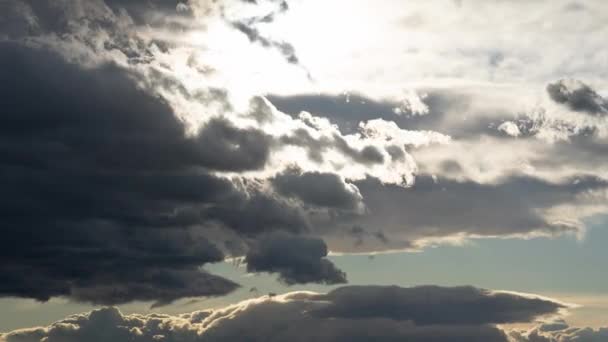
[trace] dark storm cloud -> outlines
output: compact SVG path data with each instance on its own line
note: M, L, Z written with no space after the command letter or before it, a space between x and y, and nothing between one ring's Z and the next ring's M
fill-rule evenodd
M274 177L271 181L277 192L284 196L296 198L307 204L315 206L348 210L356 210L361 204L362 199L356 187L347 183L337 175L332 173L310 172L301 172L300 170L291 168Z
M226 225L246 237L253 237L266 232L279 231L283 231L293 233L304 233L310 230L310 224L302 210L298 206L293 206L280 199L260 191L254 190L250 194L232 199L232 201L223 201L203 210L205 217L211 220L218 221Z
M552 100L560 104L568 106L571 109L575 111L586 112L590 114L601 115L608 114L608 101L602 97L594 90L590 87L582 82L577 80L567 79L569 80L560 80L554 83L547 85L547 92Z
M248 341L290 341L351 342L356 341L477 342L508 342L507 333L494 324L498 322L530 322L541 316L554 314L565 306L554 301L514 294L500 293L468 287L453 288L430 286L411 288L367 286L339 288L327 294L318 294L307 292L298 292L272 297L266 296L219 309L195 312L178 316L158 315L124 315L114 308L107 308L69 317L48 327L34 328L11 332L0 337L7 342L22 342L44 340L49 342L112 341L118 342L151 340L192 342L199 341L217 342L240 341L245 335Z
M309 237L295 236L279 233L268 236L257 241L251 248L246 257L247 270L251 272L265 272L278 273L281 280L290 285L308 283L314 283L337 284L346 282L346 275L330 261L326 259L328 252L327 246L321 239Z
M112 64L86 70L68 63L49 51L12 43L0 43L0 86L2 113L0 117L0 176L3 192L0 202L0 213L3 237L0 243L0 295L20 296L46 300L53 296L65 296L96 303L121 303L133 300L154 300L165 303L181 297L225 294L236 287L234 283L199 271L198 267L204 263L221 261L224 255L208 240L199 225L212 222L246 235L287 227L306 229L306 223L295 208L291 213L273 197L250 196L227 180L210 175L209 170L233 171L254 170L263 167L268 157L270 140L259 130L237 128L224 119L213 119L194 136L186 136L184 127L164 100L138 87L135 75Z

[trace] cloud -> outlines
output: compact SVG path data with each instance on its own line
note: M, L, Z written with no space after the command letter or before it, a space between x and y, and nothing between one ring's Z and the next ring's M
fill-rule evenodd
M168 302L181 297L225 294L237 287L235 283L197 270L201 264L223 260L223 253L195 226L202 221L200 211L203 205L240 195L232 184L205 171L220 168L258 167L252 149L250 138L259 134L233 129L220 122L209 125L204 133L215 137L213 145L198 137L186 137L185 128L166 103L139 88L128 72L111 65L92 70L85 70L66 62L48 51L0 42L2 64L6 66L0 73L1 106L6 109L1 117L2 175L4 194L1 207L3 232L0 294L48 300L50 296L67 296L91 302L109 304L140 300ZM243 140L247 155L244 164L231 165L242 153L240 148L224 147ZM218 166L209 148L224 150L225 159Z
M605 145L608 130L604 116L589 114L600 93L586 86L556 88L555 99L541 87L540 106L530 106L529 87L424 87L401 96L381 98L368 95L301 95L281 98L260 96L267 90L240 72L255 69L266 62L268 49L242 63L252 45L241 37L281 52L287 60L294 54L289 45L265 35L263 25L274 23L275 16L292 13L284 1L236 1L226 2L188 1L186 9L175 1L41 1L9 0L0 22L0 94L0 142L3 194L0 210L4 235L0 245L0 295L47 299L58 296L106 305L141 300L165 304L182 297L223 295L238 285L203 271L199 267L231 257L251 257L251 270L277 273L287 282L342 282L346 277L325 258L329 250L340 252L379 251L414 248L445 239L582 232L584 218L606 210ZM507 55L496 61L495 68L510 61ZM260 15L266 4L272 8L270 14ZM229 23L242 23L236 30Z
M289 63L298 65L300 62L293 45L284 41L280 41L267 37L261 33L257 27L259 24L270 23L274 21L276 16L288 11L289 7L287 2L283 0L277 1L268 1L271 3L276 3L278 4L277 8L268 14L261 16L255 16L233 21L227 18L231 26L242 33L248 38L250 42L259 44L263 47L277 50L285 59ZM254 0L245 0L244 2L258 5L258 1Z
M355 252L412 248L417 245L422 246L431 241L452 236L463 238L467 236L487 237L500 236L522 236L538 234L552 235L569 232L574 233L581 229L580 216L590 215L585 210L595 210L603 197L608 184L599 178L591 177L581 177L554 184L541 179L523 176L514 176L493 184L482 184L471 181L457 181L419 174L413 187L406 188L384 185L373 179L354 182L366 202L367 214L345 218L341 221L329 223L333 228L328 230L325 237L334 250ZM363 245L344 234L353 226L358 226L368 229L381 229L388 243L370 240ZM572 215L571 207L577 208L578 214Z
M362 197L357 187L344 181L336 174L331 173L309 172L302 172L296 169L289 169L284 172L274 177L271 181L276 191L285 196L296 198L307 204L321 207L348 210L359 211L363 209Z
M527 331L510 331L509 336L516 342L595 342L605 341L608 337L608 327L601 328L597 329L587 328L570 327L565 321L561 320L542 324Z
M266 296L245 301L228 307L174 316L162 315L124 315L114 308L99 309L90 313L72 316L46 327L27 329L10 332L0 337L7 342L37 341L44 338L49 342L62 341L151 341L233 341L241 339L245 336L252 341L384 341L407 340L440 342L451 341L508 342L506 332L497 327L495 323L514 322L528 322L538 317L557 314L565 306L555 301L532 296L482 290L470 287L449 288L430 286L411 288L364 286L339 288L326 294L307 292L296 292L272 297Z
M507 121L502 123L502 124L498 126L498 130L505 133L506 134L513 137L517 137L521 135L521 132L518 126L518 125L511 121Z
M353 182L359 190L367 209L366 215L329 224L338 228L324 236L333 250L366 251L407 248L445 237L489 236L555 234L562 232L576 233L584 229L584 218L605 211L605 175L600 171L608 167L605 162L606 121L553 103L543 88L538 88L539 100L529 88L485 87L421 89L426 95L422 100L429 110L425 115L396 115L393 110L400 102L395 98L376 98L357 95L301 95L268 97L278 108L295 116L302 111L310 111L335 122L341 131L358 133L371 140L389 142L400 148L394 151L387 147L391 159L411 158L415 166L415 181L406 188L395 188L390 184L382 185L371 178ZM372 239L366 241L346 233L354 226L373 231L381 229L390 243L382 244ZM530 196L530 189L535 189L535 196Z
M316 238L293 236L278 233L260 239L250 249L245 259L248 272L270 272L279 274L281 280L290 285L298 283L320 283L331 284L346 283L346 274L336 268L331 261L325 259L329 251L323 240Z
M314 113L317 115L328 118L338 126L343 133L352 133L357 131L360 122L379 118L387 120L395 121L399 124L405 120L405 116L395 114L394 109L399 107L398 101L387 101L375 100L361 95L355 94L329 95L331 94L298 94L300 95L285 96L269 95L269 100L280 110L291 115L296 116L303 111Z
M0 21L0 39L3 35L10 40L25 40L49 45L67 57L77 59L84 64L108 57L121 58L132 64L150 63L153 58L154 50L163 44L160 40L148 39L135 33L135 27L142 24L152 14L162 10L176 13L174 2L153 0L133 1L95 0L87 1L77 0L69 2L63 1L8 0L5 4L12 18ZM161 25L168 24L163 21Z
M266 48L273 48L279 51L283 56L287 62L294 64L299 64L299 60L295 52L295 48L290 44L286 42L282 42L273 40L265 37L255 28L251 26L256 21L248 23L240 22L236 22L232 23L233 27L241 32L246 35L249 40L254 43L257 43Z
M529 322L538 316L554 313L566 306L545 299L535 298L527 298L520 295L510 293L486 291L470 287L461 287L447 288L436 286L425 286L408 288L377 286L350 286L339 288L317 298L319 300L327 300L330 304L317 311L313 311L313 315L329 318L369 319L375 317L380 317L403 321L410 321L419 326L430 325L474 325L516 323Z
M237 284L198 269L204 264L221 261L226 256L245 256L248 246L267 233L312 234L312 224L307 205L319 209L361 212L363 205L357 188L330 169L319 171L315 162L300 174L283 172L287 164L274 164L290 158L280 154L285 145L276 143L291 128L269 134L264 128L278 120L273 114L259 125L245 124L233 114L210 116L196 130L180 118L171 102L153 90L160 83L161 90L176 89L177 93L204 105L219 104L223 111L230 111L225 93L212 89L196 96L161 74L147 74L110 62L85 67L37 44L2 42L0 59L6 67L0 73L1 106L7 109L0 118L4 193L1 208L3 233L0 295L26 297L44 300L58 296L99 304L116 304L139 300L166 304L183 297L223 295L236 288ZM389 160L382 144L357 136L343 136L311 115L287 123L328 144L325 152L359 164L358 177L377 172L401 180L408 168L400 168L395 176L386 171L386 166L406 164ZM289 282L341 282L345 276L324 258L328 250L322 240L313 239L318 254L288 259L294 265L280 264L289 270ZM315 189L304 186L311 181L322 181L333 188ZM307 245L292 251L307 254ZM378 167L376 172L367 168L369 164ZM277 191L269 190L274 183Z
M263 168L269 157L270 151L270 138L261 131L253 129L241 129L234 127L228 120L213 120L203 127L198 133L197 143L205 147L199 151L200 160L207 168L223 171L243 171Z
M590 87L582 82L577 80L569 79L563 79L547 85L547 91L551 99L557 103L565 105L575 111L580 111L598 115L603 115L608 113L608 102Z

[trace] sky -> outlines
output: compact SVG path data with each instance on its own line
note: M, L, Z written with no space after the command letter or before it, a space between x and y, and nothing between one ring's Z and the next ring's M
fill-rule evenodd
M608 279L604 271L608 233L608 47L605 43L608 6L604 1L430 0L9 0L0 2L0 183L0 290L0 342L153 341L410 341L559 342L608 340Z

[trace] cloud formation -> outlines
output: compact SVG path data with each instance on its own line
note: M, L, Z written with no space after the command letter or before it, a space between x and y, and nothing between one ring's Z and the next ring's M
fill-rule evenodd
M198 271L200 264L223 261L223 253L192 225L200 223L202 205L240 196L230 181L209 174L209 170L254 168L265 162L265 155L252 154L250 148L259 148L264 137L257 133L235 130L224 122L212 123L204 134L215 136L213 146L200 137L186 137L184 127L166 103L140 89L124 70L111 65L88 71L67 63L48 51L0 42L1 62L7 67L0 72L3 113L1 117L2 173L4 194L1 208L4 237L1 243L2 267L1 295L24 296L43 300L62 295L97 303L111 304L139 300L155 300L166 302L186 296L226 294L236 287L235 283ZM245 139L262 137L257 145L243 144L247 157L244 162L237 158L241 150L228 147L236 136ZM218 148L226 148L220 165L214 157Z
M53 1L8 0L0 16L0 107L0 160L3 195L0 210L3 238L0 242L0 296L19 296L45 300L58 296L99 304L116 304L139 300L165 304L180 298L227 294L239 285L208 273L200 267L229 257L246 258L249 271L277 273L285 283L342 283L347 277L326 258L328 252L372 252L418 248L456 238L546 235L583 232L585 217L606 212L607 127L605 101L598 90L577 81L550 83L535 106L529 106L528 88L490 87L421 88L400 97L375 98L371 95L330 95L264 96L267 90L244 76L233 82L232 73L269 62L279 73L300 62L292 45L266 35L262 28L292 11L285 1L266 1L272 12L260 15L262 1ZM493 65L508 63L508 56L494 50ZM269 51L282 53L277 60ZM404 24L417 26L415 18Z
M597 115L605 115L608 111L608 102L587 85L577 80L570 79L568 80L560 80L556 83L552 83L547 86L547 91L551 99L557 103L565 105L576 111L582 111Z
M302 111L310 111L336 122L340 130L346 132L359 129L370 137L382 139L384 135L397 146L405 146L417 169L414 183L405 189L377 182L372 178L353 182L360 192L367 209L366 215L351 217L334 223L335 231L326 235L326 239L332 248L353 251L409 248L449 236L460 239L470 236L522 236L581 232L584 228L584 218L605 211L606 184L604 171L608 166L603 161L607 124L602 118L574 111L567 106L559 105L541 88L541 105L515 104L504 99L526 98L526 94L519 91L489 88L480 90L460 89L424 89L424 103L429 109L425 115L395 111L400 105L397 99L376 99L359 95L302 95L269 97L278 109L295 115ZM382 230L389 244L346 234L354 226L366 231ZM399 152L391 156L400 159Z
M605 341L608 337L608 327L601 328L597 329L587 328L570 327L565 321L561 320L542 324L527 331L510 331L509 336L513 341L518 342L596 342Z
M313 234L308 206L332 216L335 210L360 214L364 205L356 187L334 172L346 163L353 165L349 178L362 178L371 173L388 182L405 183L412 173L411 160L390 160L386 143L358 134L343 135L327 121L305 113L297 120L277 111L263 98L254 97L245 111L235 111L226 91L215 88L189 88L158 61L166 53L137 27L172 7L156 6L156 2L105 2L47 3L12 0L6 5L13 9L17 23L2 21L11 37L0 42L2 108L0 144L4 198L1 209L3 235L0 295L47 300L58 295L97 304L118 304L138 300L166 304L183 297L224 295L239 285L199 269L205 264L222 261L226 257L249 256L252 270L278 272L287 283L310 282L344 283L345 275L324 258L329 249L317 236L298 237ZM311 139L302 143L281 140L286 136L294 136L300 132ZM316 159L306 157L315 142L325 146ZM322 181L332 189L306 189L309 181ZM269 241L266 236L276 231L296 236ZM303 173L293 173L295 164ZM249 252L248 246L262 247Z
M250 249L246 256L245 260L248 272L275 272L280 275L280 279L287 284L320 283L331 284L346 283L346 275L330 261L326 259L328 252L327 246L323 240L316 238L293 236L282 234L275 234L260 239Z
M280 0L278 1L266 1L272 3L276 3L276 9L269 13L261 16L255 16L233 21L228 18L230 25L245 35L252 43L256 43L266 48L275 49L283 56L288 63L298 65L300 62L293 45L284 41L280 41L267 37L261 33L257 27L259 24L272 23L277 15L280 15L289 9L288 3L284 0ZM243 2L259 5L258 0L246 0Z
M289 169L284 172L274 177L271 182L278 193L285 196L296 198L308 205L346 210L351 210L355 211L363 209L362 197L357 187L344 181L339 175L331 173L309 172L302 172L296 169Z
M61 341L177 341L236 341L246 336L250 341L384 341L407 340L440 342L451 341L508 342L507 332L495 326L500 323L529 322L538 317L556 314L564 305L551 300L532 296L482 290L470 287L447 288L432 286L411 288L362 286L339 288L326 294L307 292L296 292L278 296L253 299L223 308L174 316L164 315L124 315L114 308L101 309L85 314L72 316L46 327L18 330L0 336L6 342L18 342L45 340L50 342Z

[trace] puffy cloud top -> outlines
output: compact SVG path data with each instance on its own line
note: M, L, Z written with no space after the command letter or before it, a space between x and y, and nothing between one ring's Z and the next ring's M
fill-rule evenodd
M44 340L49 342L68 341L183 341L236 341L245 337L251 341L392 341L396 340L445 342L450 341L508 342L507 332L493 325L497 323L528 322L539 316L556 314L564 305L551 300L528 296L475 289L471 287L445 288L432 286L412 288L386 287L343 287L326 294L307 292L296 292L278 296L253 299L220 309L196 312L177 316L159 315L124 315L114 308L102 309L86 314L72 316L46 327L21 330L10 332L0 337L7 342L19 342Z

